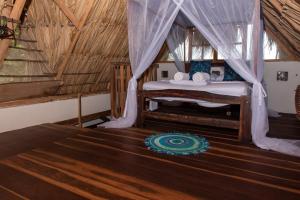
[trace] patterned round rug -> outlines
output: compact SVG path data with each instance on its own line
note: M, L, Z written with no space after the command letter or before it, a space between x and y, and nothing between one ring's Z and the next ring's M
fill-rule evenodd
M145 144L148 148L149 149L159 153L163 153L173 155L183 155L198 154L204 152L208 149L209 144L206 138L198 136L193 134L185 133L180 133L176 132L174 133L163 133L155 135L148 136L145 140Z

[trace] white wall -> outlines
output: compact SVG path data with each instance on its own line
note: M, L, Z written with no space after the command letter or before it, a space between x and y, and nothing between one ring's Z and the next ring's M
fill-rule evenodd
M266 83L268 94L268 107L273 110L280 112L287 113L296 113L295 106L295 91L298 85L300 85L300 62L265 62L265 73L264 78ZM288 71L288 81L277 81L277 71Z
M266 83L268 94L268 107L273 110L284 113L296 113L295 108L295 90L300 83L300 62L265 62L265 73L264 78ZM172 79L177 70L174 63L160 63L158 70L158 80L164 80L161 77L161 71L165 70L169 70L169 78L166 79ZM288 71L288 81L277 81L277 71Z
M78 117L78 99L74 99L62 100L43 103L6 108L0 108L0 133L6 131L14 130L27 127L45 123L52 123L74 118ZM100 94L84 97L82 97L82 115L87 115L108 110L110 110L110 94Z
M160 80L168 80L173 79L174 76L177 71L178 73L178 71L174 63L161 63L160 62L159 67L157 70L157 79ZM168 71L169 75L168 78L162 78L161 74L162 72L163 71Z

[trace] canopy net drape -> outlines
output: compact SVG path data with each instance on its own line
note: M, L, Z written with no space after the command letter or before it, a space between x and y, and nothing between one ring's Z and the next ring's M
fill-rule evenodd
M173 25L180 11L192 25L193 24L206 39L210 43L212 47L218 51L230 66L248 82L252 84L252 100L251 104L252 112L252 138L254 143L261 148L274 150L292 155L300 155L300 141L275 139L266 137L269 128L265 100L266 94L261 83L264 71L262 45L262 22L260 18L260 0L152 0L128 0L128 27L129 51L133 77L129 82L126 105L123 117L104 124L105 127L120 128L130 127L135 123L137 115L137 80L152 63L166 39L169 47L173 45L171 50L178 46L178 42L182 42L182 37ZM237 36L241 38L242 48L236 45ZM173 41L176 37L181 41ZM177 67L180 68L180 62Z

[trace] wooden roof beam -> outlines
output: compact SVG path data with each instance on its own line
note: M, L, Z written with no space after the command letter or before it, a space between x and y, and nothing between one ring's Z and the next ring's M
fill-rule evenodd
M286 40L289 44L292 47L298 52L300 52L300 47L298 42L298 39L294 37L293 36L291 32L288 28L281 26L279 22L273 17L272 16L269 12L265 12L265 17L273 26L276 30L284 36Z
M291 11L290 7L287 7L288 4L289 6L291 2L290 1L286 1L285 4L281 5L279 1L275 0L267 2L271 7L272 5L271 9L277 10L278 16L282 21L284 19L295 31L300 32L300 25L291 19L288 13ZM266 7L265 7L265 9L270 9ZM300 7L299 8L296 9L299 9Z
M81 31L80 31L84 26L91 11L95 0L89 0L85 5L85 11L80 19L79 24L79 31L77 31L71 42L70 46L67 50L65 54L65 56L61 64L59 65L57 74L56 79L56 80L60 80L66 67L70 57L71 57L71 55L81 34Z
M62 0L53 0L61 10L72 23L77 29L80 29L79 21L69 8L68 8Z
M286 44L288 44L288 40L287 42L278 31L274 30L274 25L273 25L266 19L265 23L266 27L266 31L269 36L270 36L272 40L274 40L281 50L282 50L287 54L288 58L288 59L295 60L300 60L300 55L297 53L295 53L296 50L289 45Z
M14 4L11 12L9 16L9 18L11 18L15 20L19 20L21 16L22 12L26 2L26 0L16 0ZM12 40L6 39L0 41L0 63L2 63L7 55L8 49L11 43L11 41ZM11 28L12 28L12 26L9 22L8 26Z

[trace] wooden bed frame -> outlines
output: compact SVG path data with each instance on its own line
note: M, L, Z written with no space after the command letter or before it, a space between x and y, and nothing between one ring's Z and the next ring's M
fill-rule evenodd
M170 89L166 90L139 90L138 95L138 110L137 127L143 127L144 121L146 118L164 120L169 121L186 123L190 124L205 125L217 127L236 129L239 130L238 137L238 141L245 143L251 141L251 125L250 92L245 96L236 97L234 96L220 95L202 91L197 91L179 90ZM152 112L146 109L146 100L154 100L159 97L172 97L193 99L202 100L215 103L221 103L240 106L240 115L239 120L224 119L209 117L194 116L183 114L177 114L154 111Z

